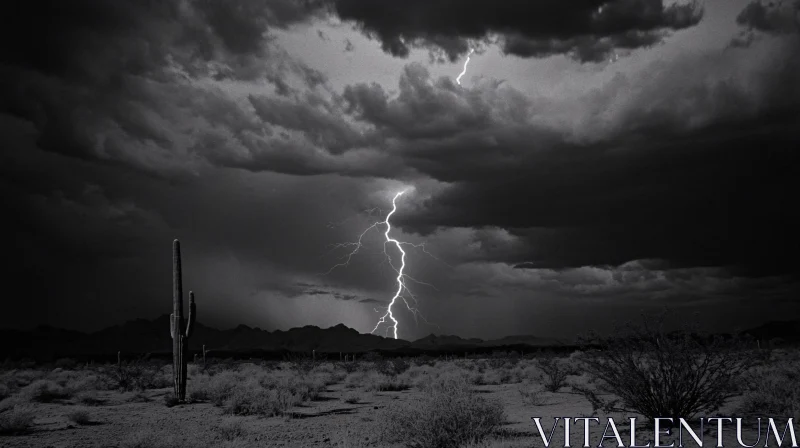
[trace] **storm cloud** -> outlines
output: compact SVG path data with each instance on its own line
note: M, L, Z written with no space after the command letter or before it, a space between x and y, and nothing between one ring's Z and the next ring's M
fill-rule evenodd
M606 59L614 49L633 49L657 44L671 31L683 29L696 25L702 18L704 12L697 2L671 4L667 5L661 0L583 0L566 3L555 1L511 1L499 3L483 0L456 1L452 0L393 2L379 5L367 0L331 0L335 12L341 19L355 21L364 33L379 40L383 50L395 56L406 57L413 47L424 47L442 52L452 62L468 52L472 41L499 45L506 54L522 57L544 57L564 53L583 62L594 62Z
M186 284L197 293L211 325L246 324L268 329L341 322L367 332L395 286L397 251L384 245L378 229L365 234L362 249L348 264L331 270L345 258L363 230L386 217L394 192L408 188L392 221L394 235L408 242L410 284L432 326L421 325L405 338L436 331L486 337L537 330L556 333L583 327L591 317L668 304L712 313L726 303L723 321L741 323L760 302L763 320L795 309L789 299L797 288L798 217L789 192L797 189L797 133L800 117L800 35L796 31L797 1L773 5L741 2L725 19L727 34L715 29L729 5L641 0L555 2L415 1L374 4L357 0L291 1L58 2L41 0L13 5L0 21L0 128L5 144L0 165L0 195L10 215L0 225L14 240L3 282L22 293L9 306L0 325L28 326L45 323L74 328L96 328L130 318L161 315L170 286L170 241L178 236L184 244ZM462 56L477 44L472 70L479 74L482 56L517 66L503 80L480 75L462 86L455 82ZM720 35L718 46L683 37L692 32ZM366 71L381 81L331 83ZM453 76L440 76L442 63L453 62ZM428 51L441 63L424 63ZM617 51L629 56L605 63Z

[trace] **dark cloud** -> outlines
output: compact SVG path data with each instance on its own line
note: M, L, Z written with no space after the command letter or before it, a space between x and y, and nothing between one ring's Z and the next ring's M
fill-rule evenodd
M774 1L754 1L748 4L740 13L736 19L737 24L753 29L769 33L796 33L800 32L800 1L796 0L778 0Z
M550 103L523 98L510 90L485 85L464 93L447 79L433 80L422 66L411 65L400 78L399 93L392 97L380 85L355 85L344 91L350 111L395 142L392 147L412 168L452 185L431 196L419 208L396 218L404 230L430 234L438 228L501 227L522 238L528 249L496 254L495 260L546 268L617 265L636 259L664 259L680 267L719 266L739 267L752 276L773 272L789 273L797 268L797 214L783 204L786 193L797 186L796 128L800 122L800 91L792 80L800 76L800 63L787 56L799 50L797 42L787 41L750 69L739 69L739 81L733 83L724 71L730 55L687 57L668 64L654 63L648 74L633 83L621 76L587 97L574 110L551 107ZM565 114L583 129L580 133L551 125L547 116Z
M276 44L272 31L302 25L326 12L317 4L288 1L104 2L82 1L15 4L1 19L0 128L7 150L0 154L0 196L9 215L0 225L15 243L2 281L11 290L23 291L3 315L2 325L31 325L44 322L78 328L98 327L131 317L154 317L169 311L170 243L177 236L184 242L186 284L201 294L204 323L234 325L242 322L271 329L314 322L354 322L371 331L377 309L390 299L396 276L386 261L380 231L368 234L362 251L347 266L328 272L347 252L332 243L354 241L365 228L385 217L392 194L401 186L414 187L393 219L394 234L419 246L409 250L409 274L428 285L411 282L425 312L447 331L484 334L563 328L553 317L565 313L564 300L629 306L635 301L703 303L752 295L776 300L795 284L780 275L795 269L797 216L786 199L794 188L799 98L797 43L782 32L775 40L723 52L673 55L651 63L621 64L618 74L601 82L584 77L586 68L565 74L593 83L547 96L524 93L499 80L479 80L465 89L448 77L435 79L422 64L407 65L396 86L360 82L334 92L324 72L310 67ZM597 60L613 51L657 44L671 31L692 26L701 17L694 7L662 7L661 2L614 1L597 13L600 2L512 2L507 4L410 2L363 6L355 0L332 3L332 11L359 23L398 56L419 45L457 58L473 40L521 56L570 55L582 61ZM744 21L763 31L781 28L751 11Z
M730 45L734 47L748 47L762 34L773 35L800 34L800 0L785 0L767 1L755 0L750 3L737 15L736 23L746 28L733 38Z
M471 41L497 42L505 53L523 57L541 57L564 53L583 62L606 59L610 52L617 48L630 49L648 46L661 41L668 32L694 26L702 19L703 9L695 2L667 5L661 0L579 0L566 3L554 0L540 1L509 1L500 3L483 0L417 0L378 5L366 0L330 0L337 15L342 19L355 21L367 35L379 40L384 51L398 57L406 57L415 46L442 50L452 62L469 51Z
M202 162L190 149L223 134L244 138L242 134L261 135L279 125L262 122L241 108L245 106L199 83L207 79L244 81L269 80L279 94L297 99L303 92L324 87L324 75L291 58L286 52L272 44L269 31L310 20L318 9L308 3L279 0L264 2L250 1L146 2L124 1L111 3L92 0L81 0L68 3L42 0L11 6L0 22L0 53L4 55L0 73L0 111L33 123L39 133L39 148L78 158L124 164L150 173L169 174L195 171ZM23 35L36 37L19 39Z

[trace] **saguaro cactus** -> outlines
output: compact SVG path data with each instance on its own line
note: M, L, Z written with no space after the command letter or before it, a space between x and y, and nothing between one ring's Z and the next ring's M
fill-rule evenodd
M196 307L194 293L190 291L190 302L188 320L184 328L183 307L183 299L180 242L176 239L173 243L173 313L170 320L170 332L173 342L173 373L175 397L181 402L185 401L186 392L187 370L188 342L193 331L196 318Z

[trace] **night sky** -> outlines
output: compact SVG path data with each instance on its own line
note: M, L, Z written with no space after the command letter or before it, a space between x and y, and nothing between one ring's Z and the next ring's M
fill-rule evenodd
M388 214L395 192L409 189L398 201L391 236L422 247L406 246L408 284L427 323L399 309L400 338L415 339L431 333L487 338L516 334L568 337L590 329L604 331L618 323L669 307L673 322L693 322L712 331L726 331L799 316L798 208L800 121L800 0L767 2L659 0L34 0L9 3L0 16L0 193L3 203L2 235L7 235L0 327L29 328L42 324L91 331L136 318L153 318L171 311L171 242L178 237L183 245L184 289L196 292L201 323L224 328L244 324L269 330L340 323L369 333L395 292L395 274L382 253L383 227L370 231L350 263L326 273L354 247L335 244L356 241L362 231ZM474 50L460 85L455 82L470 50ZM400 253L388 246L395 265Z

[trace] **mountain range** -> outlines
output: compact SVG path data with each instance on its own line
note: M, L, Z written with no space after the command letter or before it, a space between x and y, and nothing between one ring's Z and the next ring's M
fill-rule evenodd
M363 334L342 324L325 329L310 325L286 330L269 331L242 325L224 331L198 323L189 342L191 352L199 353L204 348L214 356L237 357L257 356L262 357L285 356L290 353L316 354L336 358L343 355L376 351L386 354L406 355L451 353L456 354L512 350L521 351L543 349L569 350L575 347L572 342L526 335L510 336L495 340L467 339L451 335L430 335L414 341L389 338L371 334ZM49 360L65 357L87 358L116 356L118 351L128 357L150 354L154 356L169 356L172 344L169 329L169 315L163 315L153 320L137 319L90 333L43 326L30 330L0 330L0 359L30 358L40 360ZM762 341L782 340L786 342L800 342L800 320L768 323L744 332Z

